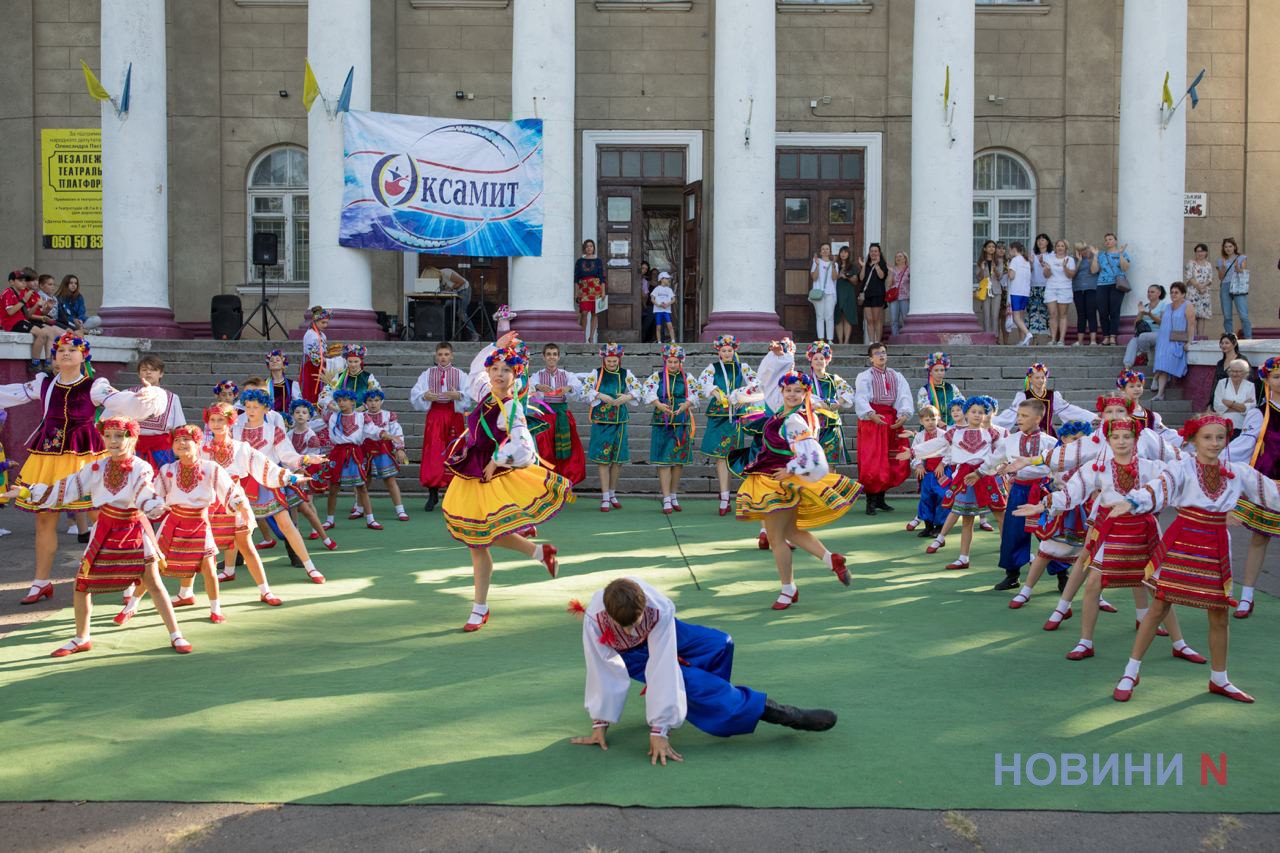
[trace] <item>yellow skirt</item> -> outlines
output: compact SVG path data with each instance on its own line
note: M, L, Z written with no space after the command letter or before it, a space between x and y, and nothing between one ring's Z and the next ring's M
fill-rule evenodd
M793 509L797 510L797 527L803 529L815 529L837 520L849 510L862 492L861 484L842 475L832 473L812 484L794 476L787 476L780 480L764 474L748 474L738 491L735 504L736 517L740 520L763 520L768 514Z
M486 547L496 539L530 525L542 523L557 514L563 506L573 500L571 483L548 468L535 465L525 468L508 469L488 482L455 476L449 485L441 505L449 533L456 539L471 547Z
M88 452L80 454L72 453L51 454L32 452L24 463L18 476L18 482L27 486L38 484L53 486L59 481L76 473L86 465L107 457L107 453L96 453ZM91 496L86 496L73 503L54 503L37 507L22 498L15 498L15 505L24 510L40 512L47 511L85 511L93 508Z

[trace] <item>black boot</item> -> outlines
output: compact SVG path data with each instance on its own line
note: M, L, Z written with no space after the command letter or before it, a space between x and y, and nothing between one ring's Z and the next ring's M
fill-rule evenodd
M892 512L894 508L886 503L885 498L885 493L878 493L877 498L877 506L878 510Z
M931 524L926 524L925 528L917 534L918 538L934 538L940 531L941 527Z
M832 711L821 709L802 709L787 705L781 705L770 699L766 699L765 708L760 720L767 723L789 727L794 729L812 731L824 731L833 727L837 721L837 715Z
M302 560L290 546L286 539L284 543L291 566L297 568L303 568L304 564Z
M1068 572L1064 571L1057 574L1057 584L1060 594L1065 592L1065 588L1068 581Z
M1005 578L994 586L992 590L1000 591L1004 591L1020 587L1020 577L1019 573L1006 573Z
M439 489L434 487L429 489L428 498L424 506L424 511L430 512L434 510L438 503Z
M235 563L235 567L238 568L244 566L245 564L243 555L237 551Z
M866 493L865 498L866 507L865 511L867 516L872 516L876 515L878 504L877 500L878 495L874 493Z

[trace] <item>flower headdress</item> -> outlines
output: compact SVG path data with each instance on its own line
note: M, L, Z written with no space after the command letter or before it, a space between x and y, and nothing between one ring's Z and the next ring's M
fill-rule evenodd
M331 396L334 402L344 399L349 399L358 406L360 398L357 393L349 389L344 388L340 388L333 391Z
M963 402L963 408L966 413L972 408L976 406L982 406L988 414L998 409L998 402L995 398L985 395L979 395L967 398Z
M722 334L713 339L712 344L713 348L717 351L724 346L730 346L736 351L739 347L739 340L736 335L726 334Z
M312 322L319 322L320 320L331 319L333 315L331 311L320 306L314 306L309 312Z
M1123 406L1127 412L1132 413L1133 409L1133 402L1126 397L1115 395L1105 395L1099 395L1096 401L1096 411L1100 414L1109 406Z
M1088 436L1092 434L1093 430L1092 424L1087 421L1070 421L1062 425L1057 431L1059 439L1078 434L1084 436Z
M1037 372L1042 372L1045 376L1046 380L1050 377L1051 373L1050 369L1045 363L1037 362L1029 366L1026 372L1026 377L1024 381L1024 390L1030 389L1031 379L1032 375Z
M308 400L302 399L296 399L291 402L288 413L291 416L296 409L302 407L308 410L310 417L316 417L319 413L318 408Z
M676 358L682 361L685 359L686 355L684 348L676 344L664 344L662 347L662 356L664 359L669 358Z
M228 403L219 401L207 406L203 411L203 422L207 425L213 415L219 415L223 417L229 425L235 422L238 416L238 412L235 407Z
M832 358L833 351L830 343L822 339L814 341L807 349L807 358L811 361L815 356L820 355L828 359Z
M279 357L283 359L283 365L288 367L289 361L287 356L281 349L276 349L269 352L264 358L264 363L269 364L271 359L275 357Z
M217 384L212 389L215 397L225 391L229 391L234 395L239 395L239 387L232 379L225 379Z
M1112 434L1116 432L1133 432L1135 439L1143 428L1143 424L1139 419L1129 416L1108 420L1102 425L1101 431L1105 439L1109 439ZM1058 434L1061 435L1061 429Z
M105 430L112 429L125 431L130 437L137 438L139 435L139 424L135 419L125 416L114 416L101 419L97 424L97 428L100 434L105 434Z
M380 389L368 389L360 398L360 403L362 404L371 398L375 398L385 400L385 392Z
M924 365L926 371L931 371L934 366L940 365L946 368L950 368L951 364L950 356L944 352L938 351L929 354L926 358Z
M1229 438L1233 427L1232 422L1226 418L1217 414L1211 413L1197 418L1190 419L1185 422L1180 434L1187 441L1192 441L1201 428L1211 425L1220 425L1225 428Z
M361 344L348 344L343 347L343 358L356 357L363 362L367 355L367 347Z
M1129 384L1135 382L1141 384L1145 383L1145 376L1143 373L1134 371L1130 369L1126 369L1119 374L1116 380L1116 388L1122 390Z
M175 428L171 432L171 437L175 440L181 437L185 437L197 443L203 442L204 438L204 432L197 426L189 423Z
M271 395L265 391L260 389L245 389L239 396L239 400L242 405L252 402L257 403L268 409L272 408L273 401Z
M486 368L497 363L504 363L511 367L517 376L523 373L528 364L529 360L519 341L502 349L496 349L487 356L484 363Z
M92 358L91 353L91 347L87 339L83 338L73 331L69 330L53 341L50 351L50 361L54 359L60 347L67 346L77 349L82 353L86 372L91 373L90 364Z
M1271 373L1280 370L1280 357L1274 356L1267 359L1258 369L1257 373L1259 378L1265 382L1269 377Z
M790 385L799 384L804 386L804 398L803 411L805 419L809 426L810 432L816 433L817 423L812 406L812 395L813 381L809 375L792 370L785 373L777 380L777 387L784 388Z
M602 359L611 356L615 356L620 358L625 354L625 349L622 344L610 342L602 345L599 351L599 355Z

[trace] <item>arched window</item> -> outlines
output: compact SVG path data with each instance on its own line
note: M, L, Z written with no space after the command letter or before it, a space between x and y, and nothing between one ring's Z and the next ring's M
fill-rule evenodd
M973 233L974 248L972 257L977 258L984 242L989 239L1007 243L1017 240L1030 247L1034 233L1036 188L1033 175L1028 165L1015 155L1004 151L989 151L977 154L974 163Z
M309 279L309 205L307 152L299 147L278 147L263 153L250 167L247 188L247 231L246 254L248 273L247 281L258 281L259 269L253 264L252 251L253 233L268 232L277 234L279 265L265 267L266 277L268 281L306 283Z

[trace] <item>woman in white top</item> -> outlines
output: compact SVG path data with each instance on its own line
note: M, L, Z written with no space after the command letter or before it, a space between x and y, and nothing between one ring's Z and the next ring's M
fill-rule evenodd
M1049 317L1050 346L1065 346L1065 337L1067 333L1070 310L1074 300L1071 282L1077 270L1075 258L1070 254L1068 243L1064 238L1055 241L1053 253L1041 255L1041 270L1045 278L1045 301L1048 307Z
M1020 242L1016 241L1010 244L1011 256L1007 267L1009 300L1010 308L1019 337L1019 346L1027 346L1033 337L1026 324L1026 315L1030 299L1032 278L1031 265L1025 254L1025 246Z
M1214 276L1214 267L1208 260L1208 246L1202 242L1195 246L1193 259L1186 262L1184 273L1184 282L1188 285L1187 297L1194 307L1197 315L1197 324L1196 333L1198 338L1205 337L1206 320L1212 318L1212 301L1210 297L1210 289Z
M1244 425L1246 416L1250 410L1257 407L1255 386L1248 379L1250 368L1249 363L1241 359L1236 359L1229 364L1227 370L1228 376L1218 382L1215 388L1213 400L1213 410L1229 419L1233 425L1232 438L1239 435Z
M835 264L831 254L831 247L829 243L822 243L819 248L819 253L813 257L811 272L811 290L821 290L823 294L820 300L811 300L814 307L816 319L816 338L822 340L835 340L834 312L836 303Z
M1042 233L1037 235L1030 252L1031 272L1031 289L1026 321L1033 338L1050 333L1048 308L1045 301L1046 275L1043 262L1053 254L1053 242L1047 234Z

